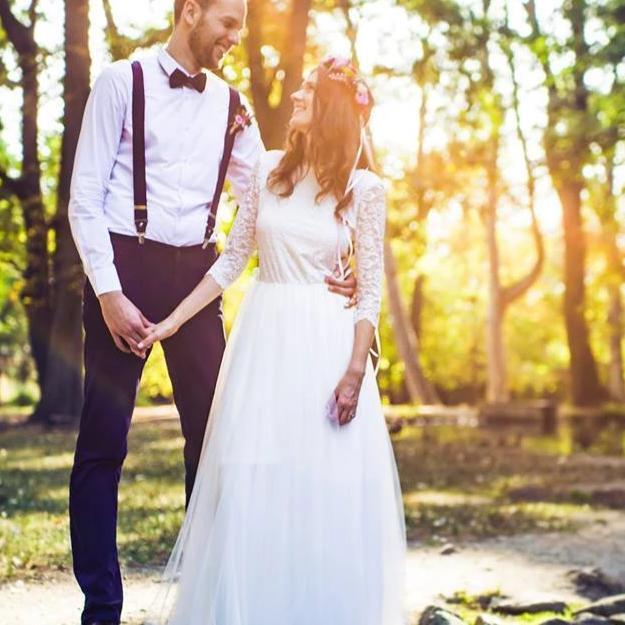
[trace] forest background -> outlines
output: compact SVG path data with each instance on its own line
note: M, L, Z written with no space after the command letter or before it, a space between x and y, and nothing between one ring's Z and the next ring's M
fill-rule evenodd
M265 0L249 0L248 26L242 45L230 55L220 73L250 97L267 148L281 147L290 110L289 95L326 52L355 56L379 103L370 124L378 162L387 184L386 292L381 321L382 352L379 380L385 403L476 404L543 397L578 406L625 404L625 387L622 352L625 225L625 0ZM0 0L0 404L25 405L33 420L51 424L75 422L80 411L82 376L81 296L84 277L68 227L67 208L73 158L84 106L92 81L107 63L165 43L171 26L171 0L64 0ZM143 403L170 402L171 392L162 355L158 349L147 365L139 397ZM226 296L226 320L229 327L251 271ZM236 210L230 198L224 203L222 244Z

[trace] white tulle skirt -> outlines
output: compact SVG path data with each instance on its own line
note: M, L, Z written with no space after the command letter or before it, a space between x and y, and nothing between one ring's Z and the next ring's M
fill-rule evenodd
M353 311L344 309L345 298L329 293L325 285L276 284L254 281L241 307L224 356L197 477L187 514L165 574L165 580L152 621L174 625L398 625L403 622L403 605L405 540L402 502L394 458L383 416L373 369L369 363L360 396L356 419L342 428L326 420L324 407L349 363L354 336Z

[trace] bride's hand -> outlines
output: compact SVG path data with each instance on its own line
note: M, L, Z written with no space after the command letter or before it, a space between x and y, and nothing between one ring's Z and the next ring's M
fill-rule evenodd
M138 345L137 347L145 353L154 343L158 342L170 337L178 331L180 326L175 323L171 316L169 316L162 321L152 326L148 333Z
M341 426L348 424L355 417L361 385L364 377L364 370L349 368L340 381L335 390L335 394L337 406L338 421Z

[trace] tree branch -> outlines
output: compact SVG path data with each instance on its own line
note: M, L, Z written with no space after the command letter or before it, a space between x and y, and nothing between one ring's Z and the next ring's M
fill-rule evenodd
M524 7L529 20L532 31L533 36L536 37L540 36L541 34L539 23L537 17L536 9L535 0L525 0Z
M0 22L4 29L9 40L20 55L28 54L32 49L34 42L33 35L30 29L17 19L13 13L9 4L8 0L0 0Z
M29 29L34 30L37 20L37 12L38 0L32 0L28 10L29 22L30 22Z
M531 29L531 35L527 38L531 41L535 41L544 36L543 35L539 23L536 10L535 0L526 0L523 5L526 11ZM545 75L546 83L550 92L551 93L555 93L555 84L551 79L552 73L549 64L549 53L535 54Z
M23 183L21 178L10 177L4 168L0 168L0 182L2 183L0 187L0 193L3 197L7 198L14 195L21 199L24 193Z
M535 208L535 191L536 183L534 173L529 155L527 140L522 130L520 110L519 83L517 76L512 49L509 41L505 37L499 44L507 60L511 77L513 110L515 115L517 137L521 143L526 173L529 204L532 222L532 233L536 249L536 258L533 266L525 276L514 283L504 288L502 292L502 302L505 307L520 297L529 289L539 276L544 262L544 243L542 234L539 226ZM508 17L506 10L506 23Z
M111 0L102 0L102 3L106 21L106 36L110 46L111 39L117 39L119 36L119 31L115 22L110 1Z
M4 86L10 89L16 89L21 88L21 81L17 80L13 80L9 78L7 68L0 57L0 85Z
M18 275L23 275L25 269L25 265L21 264L14 258L12 254L5 252L0 252L0 263L11 267L15 270Z
M109 0L102 0L106 23L105 33L108 46L113 60L119 60L128 57L136 48L147 47L166 41L171 33L170 27L160 28L150 28L141 36L137 38L133 38L123 34L119 30L115 21L111 5Z
M338 0L337 3L343 13L347 28L346 30L346 34L350 43L351 54L353 63L357 59L356 42L357 32L353 21L350 14L351 3L350 0Z
M134 43L138 47L149 47L158 43L163 43L168 40L171 34L171 27L168 26L163 28L151 28L146 31L143 36L137 39L125 38L129 41Z

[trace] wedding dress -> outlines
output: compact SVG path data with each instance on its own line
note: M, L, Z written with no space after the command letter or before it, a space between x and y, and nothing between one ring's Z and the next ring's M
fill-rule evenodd
M289 198L281 198L266 189L267 174L277 165L282 152L265 153L255 169L249 191L238 212L225 249L209 272L224 289L238 277L256 248L259 255L259 271L242 304L225 351L195 485L183 526L166 570L164 586L157 608L158 622L170 625L398 625L403 622L403 564L405 549L403 510L397 473L372 365L368 362L354 421L341 428L325 417L325 407L351 358L355 322L364 318L377 325L380 301L385 202L382 182L371 172L358 170L352 204L339 224L334 215L335 199L314 200L319 187L312 173L305 176ZM358 307L345 309L345 298L329 292L323 278L336 266L337 251L347 246L350 235L354 238L358 281Z

